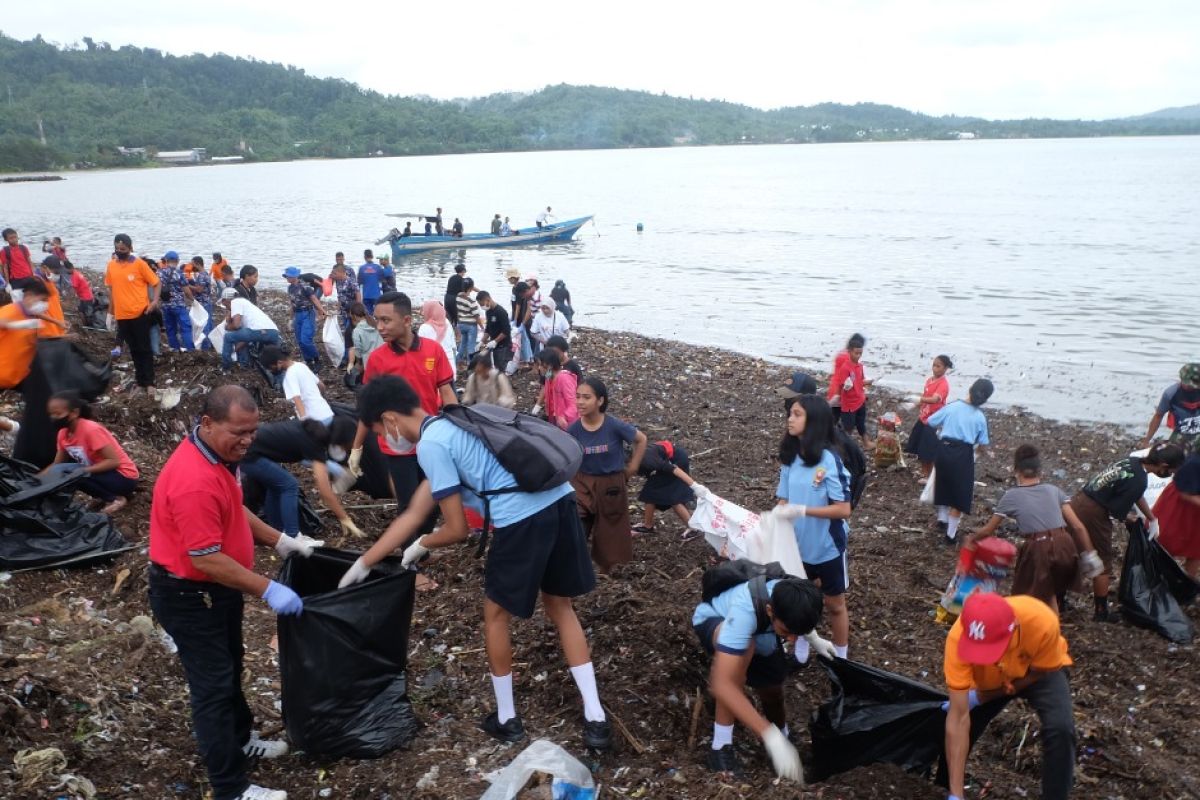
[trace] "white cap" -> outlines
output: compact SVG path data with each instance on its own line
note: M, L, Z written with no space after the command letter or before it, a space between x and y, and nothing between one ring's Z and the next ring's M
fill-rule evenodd
M238 296L236 289L232 288L227 288L223 290L221 297L222 300L230 300L234 299Z

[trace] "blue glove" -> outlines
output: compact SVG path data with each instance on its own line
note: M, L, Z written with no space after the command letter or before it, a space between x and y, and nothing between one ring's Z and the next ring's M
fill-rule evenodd
M978 698L977 691L972 689L968 693L968 710L974 710L980 703ZM944 713L949 711L949 699L941 704L941 709ZM955 796L951 796L952 800Z
M947 796L947 800L961 800L963 799L956 795L951 794Z
M285 615L300 615L303 609L303 601L292 589L275 581L271 581L262 597L276 614Z

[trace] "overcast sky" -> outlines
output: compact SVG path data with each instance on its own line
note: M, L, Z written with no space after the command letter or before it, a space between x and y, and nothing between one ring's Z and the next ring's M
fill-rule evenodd
M222 0L175 4L154 0L53 0L43 3L7 3L0 24L4 34L25 40L38 34L56 43L79 42L85 35L118 46L130 44L181 54L218 52L295 65L316 76L343 78L388 94L470 97L505 91L528 91L559 83L601 85L736 102L766 108L824 102L881 102L933 114L953 113L994 118L1050 117L1095 119L1132 115L1170 106L1200 103L1200 0L823 0L704 4L671 0L530 3L480 2L413 3Z

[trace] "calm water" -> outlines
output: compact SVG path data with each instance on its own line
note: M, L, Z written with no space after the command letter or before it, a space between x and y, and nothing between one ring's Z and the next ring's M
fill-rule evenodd
M502 154L252 165L74 174L59 183L0 185L0 221L16 226L35 250L43 236L62 235L77 265L103 266L115 232L129 232L139 252L203 254L220 249L233 264L254 263L272 285L287 264L325 271L338 249L352 261L397 222L383 213L445 210L447 225L458 215L470 231L485 229L496 211L524 227L549 203L562 218L595 213L597 219L570 244L523 250L472 251L463 256L478 286L507 293L502 271L511 265L539 275L545 289L558 276L568 281L584 324L732 348L792 364L826 366L851 332L868 336L867 375L908 391L919 389L932 355L946 351L959 367L951 377L956 395L980 374L997 381L996 402L1024 405L1051 417L1142 424L1183 360L1198 360L1195 283L1200 267L1200 137L1182 138L912 143ZM403 261L401 286L417 299L440 298L458 253Z

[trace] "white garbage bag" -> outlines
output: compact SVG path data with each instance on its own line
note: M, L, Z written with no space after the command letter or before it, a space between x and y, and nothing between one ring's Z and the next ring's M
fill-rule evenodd
M207 336L209 341L212 345L216 352L221 353L227 324L223 321L209 332Z
M934 505L934 499L936 476L936 468L933 468L919 496L919 503L927 505Z
M344 335L340 323L338 315L334 314L326 317L322 331L322 339L324 347L332 364L336 365L340 363L345 353Z
M533 742L502 770L485 776L492 784L479 800L512 800L524 787L534 772L538 772L552 775L551 800L592 800L595 796L595 785L590 771L560 746L547 740L540 739Z
M203 343L205 335L204 329L208 322L210 315L200 302L192 302L189 308L189 317L192 328L192 336L194 345L197 349L201 347Z
M745 559L761 564L779 562L788 574L802 578L807 577L799 552L791 522L781 519L770 513L760 515L710 493L697 497L696 508L689 521L689 526L703 532L706 540L720 555L731 560Z

